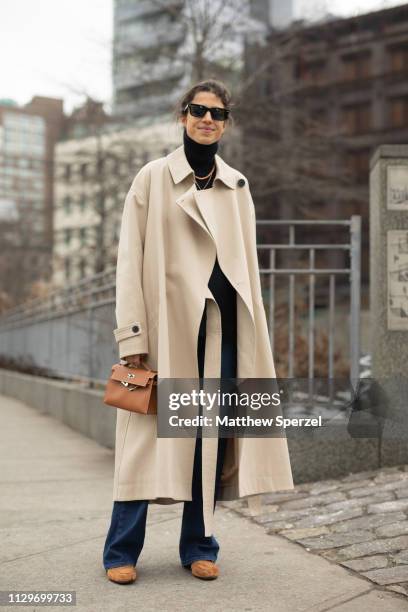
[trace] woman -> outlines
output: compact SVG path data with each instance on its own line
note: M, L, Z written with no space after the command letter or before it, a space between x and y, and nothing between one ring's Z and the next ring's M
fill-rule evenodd
M116 317L118 326L114 331L121 358L136 366L145 360L152 369L158 370L159 378L276 378L262 297L256 247L255 210L245 176L225 163L217 153L218 145L230 121L230 93L221 82L210 80L198 83L184 94L177 112L184 127L183 144L167 156L147 163L137 174L125 201L118 250L116 286ZM270 491L294 488L286 438L157 438L157 417L117 410L113 507L111 523L105 544L103 559L108 578L114 582L127 583L136 580L135 565L143 547L148 504L184 502L179 551L182 565L198 578L213 579L220 573L216 563L219 546L213 534L213 516L216 499L229 500Z

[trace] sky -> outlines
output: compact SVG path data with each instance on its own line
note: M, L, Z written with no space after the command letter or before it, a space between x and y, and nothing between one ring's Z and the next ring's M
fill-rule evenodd
M111 98L111 56L113 0L0 0L0 9L0 99L13 99L19 104L28 103L33 95L39 95L63 98L66 112L82 102L84 93L109 103ZM348 16L403 4L407 2L387 0L296 0L295 13L297 17L311 17L312 13L318 15L326 11L341 16Z

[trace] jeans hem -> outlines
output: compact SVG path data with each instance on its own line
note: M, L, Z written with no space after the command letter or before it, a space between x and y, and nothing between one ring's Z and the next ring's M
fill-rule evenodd
M194 557L187 561L180 561L184 568L185 567L190 566L192 562L202 560L206 560L211 561L215 563L217 559L217 556L215 559L201 556L197 557Z
M104 566L105 570L111 569L112 568L121 567L127 565L131 565L134 567L136 566L134 562L132 561L128 562L122 562L118 564L106 566Z

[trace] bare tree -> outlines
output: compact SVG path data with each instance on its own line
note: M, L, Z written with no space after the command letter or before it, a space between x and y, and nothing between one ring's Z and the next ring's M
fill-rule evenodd
M214 73L224 77L228 75L237 75L242 67L243 34L251 28L251 20L249 16L249 1L227 0L185 0L185 6L182 15L182 20L185 25L187 36L186 45L182 52L182 56L185 63L191 66L191 77L192 81L204 79L209 73Z
M34 216L39 213L27 207L19 214L18 219L0 219L0 301L3 308L10 307L27 299L32 293L32 285L48 273L46 262L50 259L49 253L51 248L45 242L43 235L32 229L36 220Z
M331 128L325 114L326 100L321 105L311 104L303 96L304 86L293 73L296 68L296 58L301 55L300 42L295 25L284 33L272 34L266 47L257 45L248 47L246 69L239 95L240 100L235 112L244 134L245 158L248 172L252 177L260 211L264 217L270 216L273 203L282 202L288 216L299 216L305 218L321 217L322 210L318 204L341 202L344 215L348 212L344 207L358 192L350 174L338 172L334 154L343 155L346 148L346 138L339 125Z
M152 30L147 27L143 29L143 37L150 33L155 41L153 47L145 46L138 30L132 35L132 30L121 39L114 42L114 47L118 53L128 59L133 70L137 72L139 83L147 86L146 92L156 73L160 72L163 76L163 81L173 74L184 75L191 81L202 80L210 75L237 82L242 65L242 53L244 34L255 27L260 27L249 15L249 0L187 0L170 2L166 0L151 0L160 12Z

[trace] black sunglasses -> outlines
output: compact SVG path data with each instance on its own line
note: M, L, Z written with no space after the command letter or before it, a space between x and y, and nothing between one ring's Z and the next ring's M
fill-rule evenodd
M227 119L229 115L230 111L229 109L216 107L208 107L200 104L190 103L185 106L184 111L185 113L189 109L192 116L202 118L209 110L213 120L218 121L223 121Z

